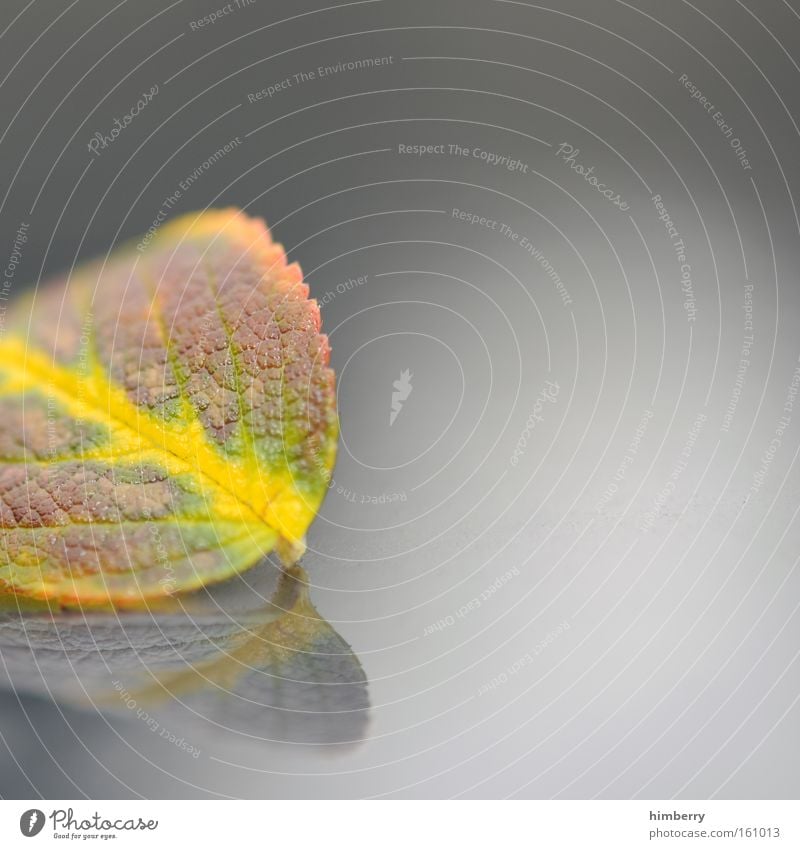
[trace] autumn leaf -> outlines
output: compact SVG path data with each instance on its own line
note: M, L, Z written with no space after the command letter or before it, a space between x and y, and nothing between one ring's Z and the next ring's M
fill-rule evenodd
M196 588L243 571L274 549L291 564L303 553L305 534L325 494L334 460L338 428L327 338L320 333L319 307L310 299L298 265L290 264L261 221L230 208L189 215L161 227L154 235L41 287L8 309L0 341L0 586L21 595L68 604L134 604Z

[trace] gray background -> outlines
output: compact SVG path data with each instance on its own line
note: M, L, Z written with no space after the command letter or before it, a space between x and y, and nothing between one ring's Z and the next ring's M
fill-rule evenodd
M188 188L175 212L233 204L266 218L321 300L337 373L343 438L333 487L312 529L305 563L315 606L354 649L370 681L372 712L366 739L357 745L307 748L208 735L198 761L159 741L140 721L66 709L20 692L0 696L0 795L7 797L221 796L274 797L796 797L798 793L798 466L800 407L795 406L774 455L759 475L798 366L798 152L800 8L794 0L475 2L396 0L334 4L257 0L197 32L189 25L221 2L4 0L0 44L1 255L9 255L20 221L31 225L14 290L144 232L180 181L233 137L243 142ZM380 55L393 63L308 81L251 104L247 95L303 70ZM528 165L524 174L456 155L412 157L397 146L440 143L507 155ZM569 292L566 305L541 261L503 234L453 218L454 208L503 222L538 248ZM651 199L659 193L686 245L696 317L690 322L673 245ZM98 158L86 146L157 83L159 95ZM626 212L610 203L556 155L564 142L629 204ZM684 73L703 91L746 150L751 169L745 171L723 131L678 79ZM752 284L753 346L741 386L737 382L747 283ZM393 426L389 424L392 384L408 368L413 388ZM560 387L533 428L527 424L547 379ZM463 616L457 612L497 582L498 587ZM648 426L633 450L638 424L649 410ZM364 285L336 286L367 274Z

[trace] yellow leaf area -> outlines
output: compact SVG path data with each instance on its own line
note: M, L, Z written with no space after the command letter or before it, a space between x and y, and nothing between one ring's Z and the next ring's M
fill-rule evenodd
M127 606L197 588L244 570L275 548L287 564L303 553L305 534L327 489L338 433L333 379L326 336L319 333L319 313L296 265L287 265L282 247L273 243L263 223L233 209L184 216L130 247L42 288L11 311L0 346L0 586L11 592L65 604L109 604Z

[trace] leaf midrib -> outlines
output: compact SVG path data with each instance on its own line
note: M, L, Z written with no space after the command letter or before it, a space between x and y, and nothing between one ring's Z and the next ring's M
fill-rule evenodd
M234 487L227 485L199 465L192 464L189 457L172 446L166 429L161 427L155 422L148 422L149 413L137 409L130 400L126 399L137 417L134 423L117 414L110 403L105 409L94 391L86 391L81 400L100 417L100 423L112 421L128 429L138 440L149 445L153 451L168 454L183 463L189 473L202 476L221 489L251 513L257 522L268 526L277 533L277 529L270 527L253 505L241 499ZM50 387L57 391L68 404L74 402L81 384L79 379L73 377L65 366L57 366L47 370L41 370L26 354L26 358L20 368L13 362L4 369L12 374L16 370L24 385L30 376L49 382ZM94 356L89 361L94 368L102 373L102 369ZM103 373L103 380L112 389L116 388L123 392L122 387L116 387ZM151 427L162 439L162 444L158 443L149 431ZM146 421L147 427L144 431L136 425ZM213 447L207 444L208 450L214 451ZM225 457L220 457L224 461L228 462Z

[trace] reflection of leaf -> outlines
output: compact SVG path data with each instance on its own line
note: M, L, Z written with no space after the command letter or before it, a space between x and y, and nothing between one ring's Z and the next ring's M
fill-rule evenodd
M141 613L66 613L0 612L0 652L7 683L19 691L45 695L64 703L146 720L152 728L192 735L196 743L210 721L214 734L224 729L259 739L309 743L337 743L362 739L368 716L367 682L359 662L342 638L320 617L310 600L304 571L296 567L281 575L270 601L253 608L253 590L235 587L233 600L226 603L193 594L173 603L173 610L152 615ZM262 568L253 574L263 577Z
M75 272L67 283L57 281L17 304L7 317L0 356L0 585L25 595L68 603L133 604L221 580L251 566L274 547L290 563L303 551L305 532L324 495L334 459L337 425L327 338L319 333L319 312L296 264L288 265L282 247L272 242L264 224L232 209L183 217L161 228L153 238Z

